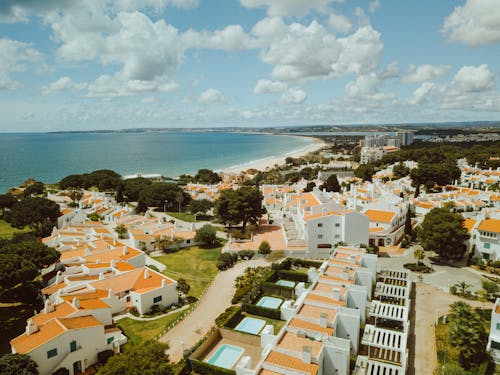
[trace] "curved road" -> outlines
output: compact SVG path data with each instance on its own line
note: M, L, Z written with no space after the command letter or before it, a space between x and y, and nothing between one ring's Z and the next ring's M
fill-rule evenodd
M169 350L166 350L171 362L175 363L182 359L183 348L190 348L204 336L215 323L215 318L231 305L231 300L234 293L234 283L236 278L244 273L247 267L267 266L271 264L264 259L258 259L242 262L238 262L233 268L218 273L204 295L201 298L196 308L182 321L172 329L159 339L160 342L165 342L169 344Z

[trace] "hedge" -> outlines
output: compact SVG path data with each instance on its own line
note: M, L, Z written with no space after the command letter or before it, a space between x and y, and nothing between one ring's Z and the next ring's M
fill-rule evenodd
M283 279L286 279L301 282L308 282L308 275L302 272L287 270L281 270L277 271L279 277Z
M252 289L252 285L248 284L238 289L235 293L232 299L231 303L234 304L239 303L244 296L249 293Z
M299 266L309 268L311 267L316 268L320 268L322 264L322 262L309 260L296 258L297 259L293 259L292 262L294 266Z
M267 295L273 295L287 299L291 299L294 298L294 292L295 288L293 287L278 285L272 282L265 282L261 284L261 286L262 292Z
M208 363L200 361L193 359L189 359L190 365L192 370L197 373L203 375L236 375L235 371L227 369L212 365Z
M249 314L261 316L277 320L281 320L281 313L280 309L276 309L268 308L252 304L244 303L242 309Z
M229 308L217 318L216 319L216 323L218 327L223 327L234 328L243 318L242 311L241 307L237 306L233 306Z
M111 358L115 354L113 350L109 349L102 351L97 353L98 362L101 364L106 364L110 357Z

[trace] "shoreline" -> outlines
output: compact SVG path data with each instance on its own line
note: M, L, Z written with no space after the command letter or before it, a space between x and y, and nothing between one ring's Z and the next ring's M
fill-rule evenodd
M290 151L283 155L277 156L271 156L266 158L250 161L246 163L236 165L224 168L217 169L215 172L227 175L233 175L242 173L249 169L255 169L260 171L264 171L277 165L281 165L285 164L285 159L288 157L292 157L296 158L304 156L309 153L319 150L327 145L322 139L314 137L303 137L304 138L308 138L313 140L309 145L301 147L295 150ZM302 137L298 135L292 135L295 137Z

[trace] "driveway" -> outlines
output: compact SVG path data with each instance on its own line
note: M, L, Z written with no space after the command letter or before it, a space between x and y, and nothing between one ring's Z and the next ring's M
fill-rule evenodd
M225 309L231 305L231 300L234 293L234 283L236 278L244 273L248 267L267 266L271 264L264 259L258 259L238 263L231 269L218 273L204 295L201 298L196 308L184 319L177 325L163 336L159 341L169 343L169 350L166 351L173 363L178 362L182 357L183 349L192 347L196 343L204 336L215 323L216 317L222 313Z

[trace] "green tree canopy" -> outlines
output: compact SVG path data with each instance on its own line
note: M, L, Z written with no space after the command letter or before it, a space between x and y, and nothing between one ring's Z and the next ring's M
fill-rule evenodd
M319 188L324 189L328 192L339 192L341 191L341 187L338 181L337 175L333 174L332 173L327 179L324 184Z
M236 190L228 189L221 192L220 196L215 205L216 214L218 217L224 224L235 225L242 223L243 231L248 223L257 224L260 218L266 211L262 204L263 196L261 192L258 188L249 186L243 186Z
M96 187L102 191L111 190L115 190L121 183L121 176L117 173L111 170L98 170L90 173L80 174L75 174L67 176L60 181L59 185L61 189L76 188L81 188L88 189L92 187Z
M3 212L6 208L9 209L14 205L14 204L18 202L17 198L9 194L0 194L0 208Z
M195 176L195 179L197 182L211 184L216 184L222 181L222 180L219 175L212 170L208 169L200 169Z
M129 202L133 201L134 202L138 200L141 192L143 189L152 184L151 180L144 178L140 177L138 178L130 179L123 181L123 196L127 199L125 200Z
M404 162L400 162L400 163L395 165L393 168L393 178L395 179L399 179L409 175L410 171L411 170L402 163Z
M461 173L460 169L453 163L427 164L420 163L418 167L414 169L410 172L410 176L412 179L412 185L418 188L421 184L425 186L427 190L433 189L435 185L444 186L451 183L460 177Z
M8 213L4 215L5 219L15 227L22 228L28 225L35 230L37 235L42 237L48 235L52 230L56 223L57 219L60 215L59 206L54 202L45 198L34 198L28 197L14 204Z
M180 277L177 281L177 284L176 288L177 290L185 295L189 292L190 288L190 286L185 279L181 278Z
M374 175L375 171L374 166L371 164L360 164L359 167L354 170L354 175L359 178L360 178L365 181L372 181L372 176Z
M258 253L261 254L267 254L271 253L271 247L269 242L265 240L263 240L260 244L258 249Z
M202 227L196 231L195 240L197 242L199 242L208 245L215 245L217 242L216 232L215 228L211 225L207 224Z
M106 364L98 371L98 375L134 375L138 374L147 375L170 375L174 373L168 357L165 353L169 345L150 340L140 345L134 345L129 347L120 355L116 355L110 358Z
M190 212L196 216L198 214L204 214L208 211L214 206L213 202L212 202L207 199L200 199L198 200L192 200L190 203L188 208Z
M191 196L180 188L177 184L169 183L153 183L146 186L140 191L137 210L140 212L144 212L149 207L156 207L163 209L166 205L166 209L171 211L178 208L178 193L182 194L183 200L181 206L187 206L191 200Z
M0 374L5 375L35 375L39 374L38 370L38 366L36 362L31 359L28 355L22 354L6 354L0 357Z
M33 195L36 195L44 193L45 189L44 183L37 181L32 184L28 185L23 192L23 196L25 197L29 197Z
M464 218L459 214L450 212L449 208L434 208L426 215L419 232L419 239L424 249L428 251L434 251L444 260L448 260L452 258L458 259L464 255L466 249L464 243L469 237L467 230L463 227Z

